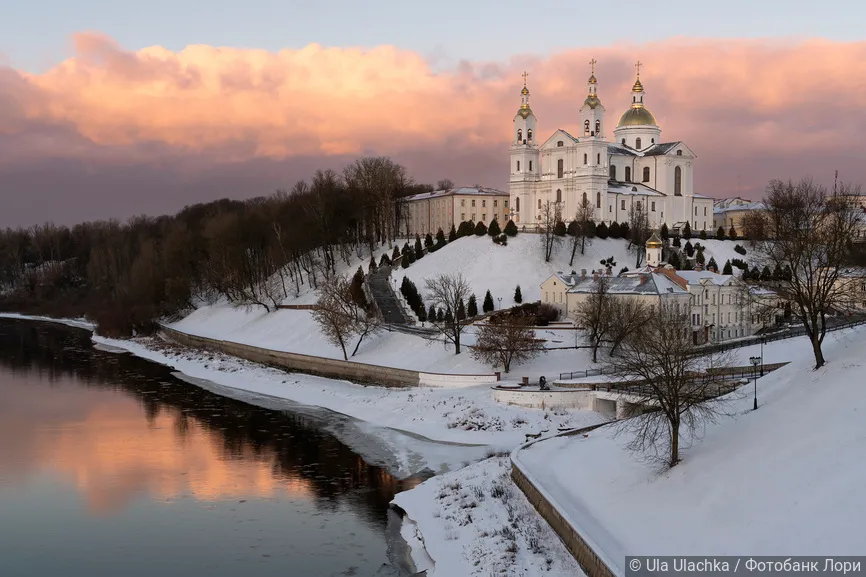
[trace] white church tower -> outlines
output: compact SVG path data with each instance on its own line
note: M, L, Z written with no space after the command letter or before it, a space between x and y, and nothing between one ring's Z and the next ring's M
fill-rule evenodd
M645 243L646 255L646 265L654 268L660 266L662 259L663 242L655 231Z
M526 84L528 73L523 72L524 85L521 91L521 103L513 121L513 128L512 143L510 149L510 195L512 204L510 208L511 214L518 214L515 218L519 221L519 213L523 203L525 214L533 197L533 184L539 180L540 171L539 160L539 149L536 139L536 118L530 107L530 94Z
M597 95L597 80L594 74L594 67L597 61L594 59L590 61L591 73L587 83L587 96L580 110L580 122L581 130L576 152L576 186L573 210L580 210L585 204L593 209L593 219L601 218L604 204L602 199L606 194L609 173L608 164L608 144L605 137L605 109ZM574 213L570 213L566 217L574 219Z

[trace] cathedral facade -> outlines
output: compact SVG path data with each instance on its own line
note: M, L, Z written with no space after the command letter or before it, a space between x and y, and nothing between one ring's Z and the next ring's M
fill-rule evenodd
M639 74L631 90L629 106L611 131L606 124L605 109L599 99L593 61L593 70L587 84L587 95L580 110L580 133L576 136L560 128L544 141L538 140L535 116L530 106L530 97L525 74L520 106L513 122L509 180L510 216L519 226L533 227L541 223L546 211L555 207L565 222L574 220L579 212L590 212L595 223L628 222L637 210L645 214L651 227L658 228L664 223L674 234L688 223L693 231L713 230L713 198L694 193L693 179L696 157L693 151L681 141L662 142L660 126L645 104L645 93Z

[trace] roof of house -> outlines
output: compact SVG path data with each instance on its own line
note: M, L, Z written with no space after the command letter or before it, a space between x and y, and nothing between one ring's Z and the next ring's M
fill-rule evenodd
M603 277L609 281L608 294L656 295L673 294L683 294L687 292L669 280L665 275L656 272L644 273L639 274ZM592 293L595 289L596 278L588 275L586 278L578 282L567 291L570 293Z
M714 206L714 214L722 214L731 211L761 210L767 209L763 202L759 201L755 201L753 202L749 202L742 204L735 204L731 203L726 205L724 204Z
M616 181L612 181L608 180L608 192L611 193L629 195L652 196L665 197L667 195L644 184L639 183Z
M403 200L408 201L413 201L424 200L448 196L461 195L496 196L507 196L510 194L496 189L481 187L461 187L457 188L447 189L417 194L405 197Z
M676 274L685 280L690 285L704 284L704 281L708 281L715 285L722 286L726 284L735 277L732 275L719 274L708 270L697 271L691 270L693 271L676 271Z

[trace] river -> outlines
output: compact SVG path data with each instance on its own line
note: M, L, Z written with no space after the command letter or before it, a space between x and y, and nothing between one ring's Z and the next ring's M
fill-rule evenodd
M0 577L186 576L242 577L398 576L408 573L396 515L388 507L394 494L417 484L418 480L399 481L380 466L371 465L327 430L327 415L284 408L265 408L216 394L180 379L168 368L135 357L94 348L87 331L59 325L0 318Z

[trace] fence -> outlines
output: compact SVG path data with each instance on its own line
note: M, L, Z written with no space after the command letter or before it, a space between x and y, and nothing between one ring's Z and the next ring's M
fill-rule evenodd
M701 347L701 352L723 352L757 344L773 342L781 340L803 336L808 336L804 327L801 326L796 328L790 329L767 335L756 336L727 343L723 343ZM860 318L860 319L827 326L825 331L832 332L866 324L866 318Z

